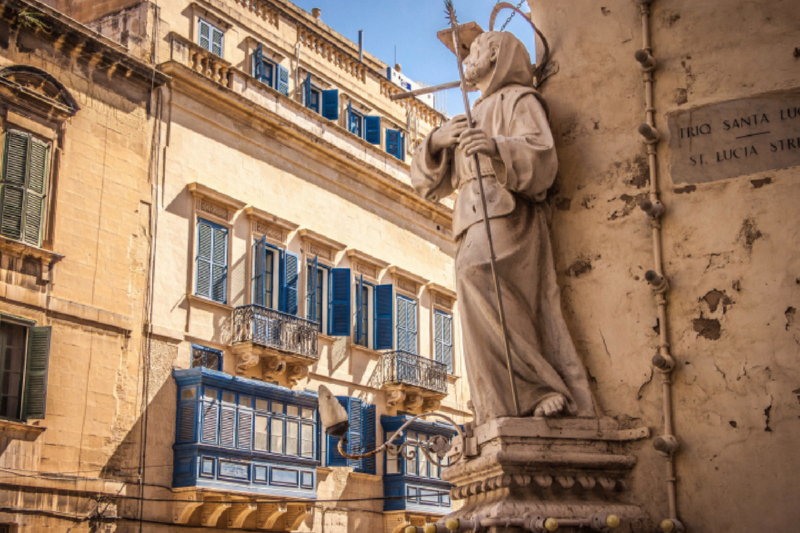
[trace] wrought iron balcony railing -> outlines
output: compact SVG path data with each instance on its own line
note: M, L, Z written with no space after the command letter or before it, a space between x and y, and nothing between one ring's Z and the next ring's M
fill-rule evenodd
M233 312L233 325L232 344L252 342L259 345L316 359L318 358L318 327L317 323L258 305L248 305L236 308Z
M443 394L447 394L447 365L431 359L407 352L398 350L384 353L381 358L381 367L383 379L383 383L400 383Z

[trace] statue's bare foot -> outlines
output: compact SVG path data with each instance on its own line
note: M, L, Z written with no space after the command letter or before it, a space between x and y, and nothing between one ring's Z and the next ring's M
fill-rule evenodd
M567 404L566 399L563 395L560 394L548 397L540 402L536 407L534 413L534 417L549 417L556 416L565 409Z

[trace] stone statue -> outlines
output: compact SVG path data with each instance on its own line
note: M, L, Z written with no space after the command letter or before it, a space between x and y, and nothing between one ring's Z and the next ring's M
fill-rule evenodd
M551 131L539 94L533 89L533 73L529 55L523 44L509 32L486 32L476 38L464 63L466 82L482 91L472 110L475 127L470 128L464 115L455 117L432 132L419 146L412 161L411 177L414 188L423 197L435 202L459 189L454 208L453 234L457 244L455 267L467 373L477 425L499 417L514 416L515 410L510 391L509 378L475 167L474 154L479 154L508 332L513 371L518 390L521 416L596 416L586 372L577 353L562 314L544 203L546 192L555 179L558 164Z

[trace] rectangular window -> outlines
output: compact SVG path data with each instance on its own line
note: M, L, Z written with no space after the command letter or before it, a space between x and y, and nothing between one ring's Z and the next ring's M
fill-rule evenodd
M421 477L429 477L428 466L429 466L429 462L425 454L421 451L420 447L417 447L418 463L418 475ZM417 440L424 442L427 440L425 436L418 433Z
M386 152L401 160L404 160L404 152L405 136L400 130L386 129Z
M0 326L0 373L2 377L2 390L0 394L0 417L14 419L19 419L22 395L23 375L25 355L27 328L19 325L3 322Z
M286 411L288 416L298 417L299 415L299 407L294 405L287 405L287 411Z
M272 309L275 309L275 297L277 286L278 276L276 276L276 255L279 251L266 244L266 238L262 237L256 240L253 246L253 274L252 279L253 303Z
M0 418L20 420L43 419L45 415L51 327L26 326L13 322L3 320L0 325Z
M192 368L203 367L215 370L222 370L222 352L201 346L196 345L192 345L192 355L191 366Z
M370 297L373 285L363 281L363 274L359 279L355 286L356 293L356 316L357 324L355 341L359 345L366 347L370 347L370 336L371 313Z
M228 229L222 226L203 219L198 219L198 236L196 262L196 283L195 294L199 296L227 304L228 240Z
M360 138L364 138L365 133L364 126L364 115L353 110L352 105L348 105L348 130L355 135Z
M203 19L198 19L198 44L205 49L220 57L223 57L223 31Z
M328 267L320 266L316 258L307 262L306 279L306 318L311 321L316 322L320 333L325 333L325 310L327 306L326 295L327 293L325 289L328 283Z
M269 86L274 89L275 69L276 64L264 57L263 48L264 47L259 43L253 55L253 62L252 69L253 77Z
M397 321L397 350L403 351L417 355L417 303L416 301L401 295L397 295L396 302L397 309L396 313Z
M2 179L2 197L0 219L0 235L9 239L20 241L36 247L41 246L46 207L46 197L50 166L50 144L35 138L30 134L10 129L6 131Z
M301 457L313 457L314 441L313 437L314 431L313 425L305 424L302 425L301 444Z
M270 444L270 452L282 454L284 453L284 435L283 431L284 421L280 418L272 418L270 426L271 437Z
M438 310L434 310L434 359L439 362L444 363L447 367L448 374L454 374L453 358L452 321L452 315Z

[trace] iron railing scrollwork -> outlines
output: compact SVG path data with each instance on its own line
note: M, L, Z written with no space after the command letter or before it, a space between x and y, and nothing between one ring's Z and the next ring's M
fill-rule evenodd
M443 363L408 352L398 350L384 353L381 358L381 367L383 379L383 383L401 383L444 394L447 394L447 366Z
M260 345L316 359L318 358L318 323L254 304L236 308L233 312L233 325L232 344L251 342Z

